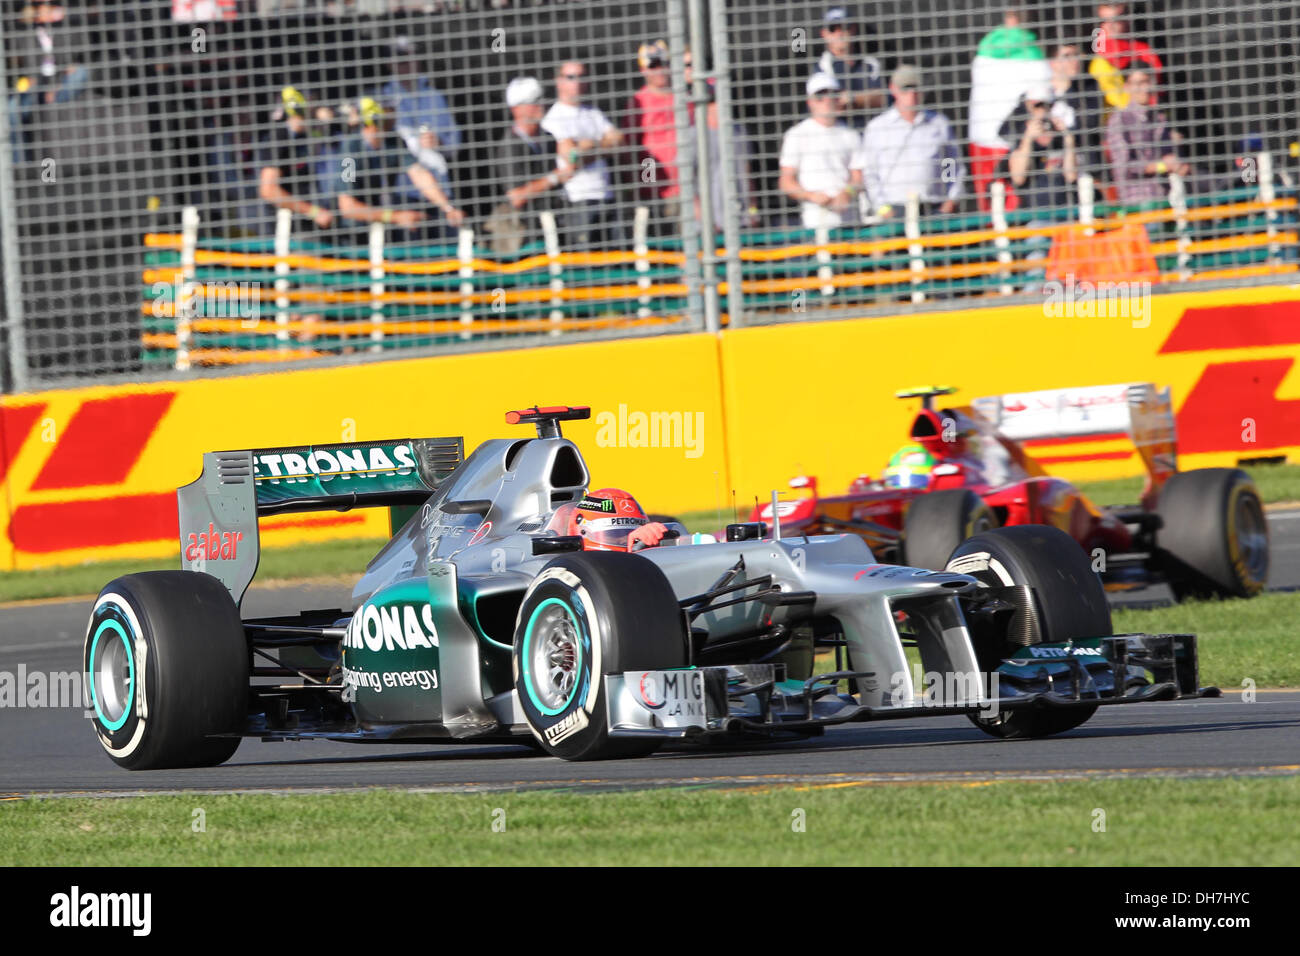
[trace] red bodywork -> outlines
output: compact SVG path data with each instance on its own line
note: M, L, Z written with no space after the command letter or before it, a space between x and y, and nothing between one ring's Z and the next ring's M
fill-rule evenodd
M926 448L935 460L926 487L889 488L865 475L854 480L845 496L819 497L815 477L796 478L790 486L806 490L805 498L781 500L778 504L782 535L851 532L860 534L880 558L898 558L897 547L909 505L916 496L946 489L968 488L982 497L1002 525L1047 524L1069 533L1087 552L1100 547L1110 556L1134 551L1134 530L1119 517L1096 507L1070 482L1047 475L1018 442L1006 438L966 409L921 410L912 424L911 439ZM1001 472L1013 474L1012 480L989 481L988 471L973 448L981 443L997 462ZM748 520L772 523L771 502L758 504ZM961 434L945 434L944 425L960 414L970 427Z

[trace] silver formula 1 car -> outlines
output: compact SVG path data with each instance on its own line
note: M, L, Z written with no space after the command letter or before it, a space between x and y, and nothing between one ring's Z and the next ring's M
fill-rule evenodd
M488 440L464 461L458 437L207 453L200 479L178 490L182 571L126 575L105 586L92 610L83 652L96 733L112 760L129 769L216 765L233 756L241 738L411 742L531 742L566 760L647 754L671 738L814 735L833 723L962 713L995 737L1037 737L1076 728L1100 706L1218 694L1199 687L1194 635L1114 635L1103 588L1074 540L1052 527L1022 526L981 533L957 547L944 572L883 565L857 535L786 537L760 523L732 524L721 542L688 544L685 535L639 553L584 551L584 538L556 532L550 516L586 494L590 475L577 447L560 434L560 421L589 417L590 409L563 407L510 412L507 422L536 425L537 436ZM365 570L354 590L355 610L305 610L291 617L242 621L238 606L258 564L258 520L263 514L390 507L398 530Z

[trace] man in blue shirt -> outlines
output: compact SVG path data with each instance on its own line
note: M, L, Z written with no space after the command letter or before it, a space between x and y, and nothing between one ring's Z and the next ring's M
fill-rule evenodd
M841 115L847 125L860 131L864 129L871 112L886 105L885 86L881 63L873 56L854 57L854 27L844 6L834 6L827 9L823 17L821 35L825 43L825 51L813 66L812 73L824 73L834 77L839 84Z

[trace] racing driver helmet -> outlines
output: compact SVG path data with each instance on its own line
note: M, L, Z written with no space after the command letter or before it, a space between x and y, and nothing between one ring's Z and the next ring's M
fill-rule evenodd
M920 444L907 444L900 448L891 458L883 473L882 479L885 486L893 488L923 488L928 485L931 471L935 463L934 457Z
M566 534L581 536L584 540L584 550L629 551L628 537L638 528L648 523L648 517L635 499L626 491L614 488L603 488L586 494L569 513Z

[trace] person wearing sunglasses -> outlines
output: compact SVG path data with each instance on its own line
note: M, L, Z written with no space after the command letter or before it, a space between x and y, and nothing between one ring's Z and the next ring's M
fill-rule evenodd
M847 8L833 5L824 12L821 34L826 50L815 63L813 73L820 72L833 76L840 85L840 106L845 124L859 131L865 127L870 111L879 109L886 105L884 76L879 60L872 55L854 56L855 29Z
M562 214L562 242L568 251L616 243L622 238L614 203L615 197L608 156L623 146L624 136L598 108L582 102L586 77L585 65L577 60L561 63L556 72L556 99L542 120L541 128L556 139L559 164L570 174L564 185L566 206Z
M818 72L807 80L806 88L809 116L786 132L780 154L780 189L788 197L801 204L801 221L804 228L835 227L855 222L855 190L851 185L851 163L859 144L859 135L840 122L840 86L833 76Z

